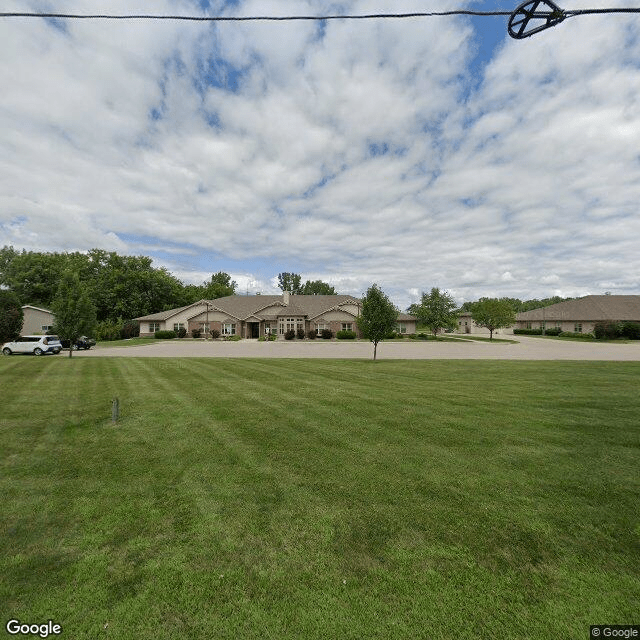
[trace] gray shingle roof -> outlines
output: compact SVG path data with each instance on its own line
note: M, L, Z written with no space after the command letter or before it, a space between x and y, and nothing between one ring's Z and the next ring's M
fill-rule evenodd
M202 300L188 306L135 318L139 321L166 321L174 315L193 307L195 316L203 311L198 307L208 303L211 310L218 310L240 320L245 320L253 316L265 320L274 320L278 317L297 316L304 316L308 319L312 320L331 310L336 309L345 304L355 304L360 305L361 301L349 295L289 295L289 304L285 307L282 295L263 295L243 296L236 295L210 300ZM398 315L398 320L415 320L415 316L402 313Z
M261 295L259 296L230 296L209 301L213 307L242 319L255 315L265 319L274 319L279 316L305 316L309 318L315 317L339 305L350 303L359 303L359 301L351 296L345 295L324 296L290 295L288 305L284 307L282 295ZM267 309L275 305L279 306L275 309Z
M546 307L523 312L517 314L518 321L599 321L611 320L618 321L640 321L640 295L591 295L581 298L562 302Z

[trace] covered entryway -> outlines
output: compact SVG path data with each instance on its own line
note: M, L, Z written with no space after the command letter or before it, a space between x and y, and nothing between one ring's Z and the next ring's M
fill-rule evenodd
M259 322L247 322L247 338L252 338L256 339L260 337L259 334Z

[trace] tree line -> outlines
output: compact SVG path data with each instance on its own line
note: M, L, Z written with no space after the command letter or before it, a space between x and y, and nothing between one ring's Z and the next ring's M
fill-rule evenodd
M144 256L125 256L99 249L93 249L85 253L49 253L26 251L17 252L13 247L4 246L0 251L0 284L14 293L22 303L51 308L65 272L69 271L77 275L81 286L87 293L96 310L96 317L99 322L133 318L156 312L189 305L201 299L212 299L234 294L237 286L227 273L221 272L212 275L211 279L199 285L184 284L164 268L153 267L151 258Z

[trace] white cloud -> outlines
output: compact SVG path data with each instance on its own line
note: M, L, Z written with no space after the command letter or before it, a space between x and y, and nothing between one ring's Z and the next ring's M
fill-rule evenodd
M235 261L263 261L265 274L289 263L347 293L361 294L374 280L404 307L434 285L451 291L462 300L486 295L545 296L557 291L598 291L606 283L615 292L638 293L637 204L640 194L640 88L638 24L633 19L586 17L572 19L527 40L505 42L488 65L476 92L468 83L475 41L469 23L456 19L306 23L191 24L166 22L68 22L65 32L39 21L0 21L0 51L10 63L0 68L0 243L40 250L77 250L97 246L125 253L146 246L155 258L178 251L173 272L186 280L204 274L201 264L188 268L193 253L209 254ZM336 12L332 2L256 1L239 3L239 15ZM247 289L273 291L272 276L248 270L232 276ZM154 2L153 12L186 13L195 10L186 0ZM148 3L116 1L108 6L112 12L149 12ZM383 2L351 2L349 9L361 13L389 10ZM95 2L65 2L65 11L96 11ZM394 4L394 11L425 10L422 2L408 0ZM14 0L5 10L29 8L30 3ZM443 2L437 8L453 8L461 3Z

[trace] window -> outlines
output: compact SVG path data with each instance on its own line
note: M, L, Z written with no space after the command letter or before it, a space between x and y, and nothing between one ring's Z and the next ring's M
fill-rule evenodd
M52 330L54 326L50 325L42 325L41 327L41 331L46 333L48 331Z
M316 334L317 336L321 336L323 330L328 328L326 324L317 324L316 327Z
M532 329L532 323L530 322L526 322L526 329Z
M352 323L342 323L341 326L343 331L352 331Z
M222 330L223 335L235 335L236 333L236 324L234 323L226 323L222 325L223 331Z
M294 331L297 329L304 329L304 320L301 318L285 318L279 320L279 332L282 336L287 331Z
M182 323L174 323L173 328L173 329L177 334L180 329L184 328L184 324Z
M555 327L559 329L562 329L562 322L555 322Z
M265 335L270 335L271 331L271 323L269 322L265 322L264 329Z
M582 333L582 324L580 323L575 323L574 326L574 332L577 333Z
M149 332L151 333L155 333L155 332L160 330L160 323L158 322L151 322L153 323L149 323Z
M407 331L406 324L400 323L399 322L396 326L396 329L395 329L397 333L405 334Z
M201 324L201 331L208 334L210 330L210 326L208 323L204 322L202 323Z

